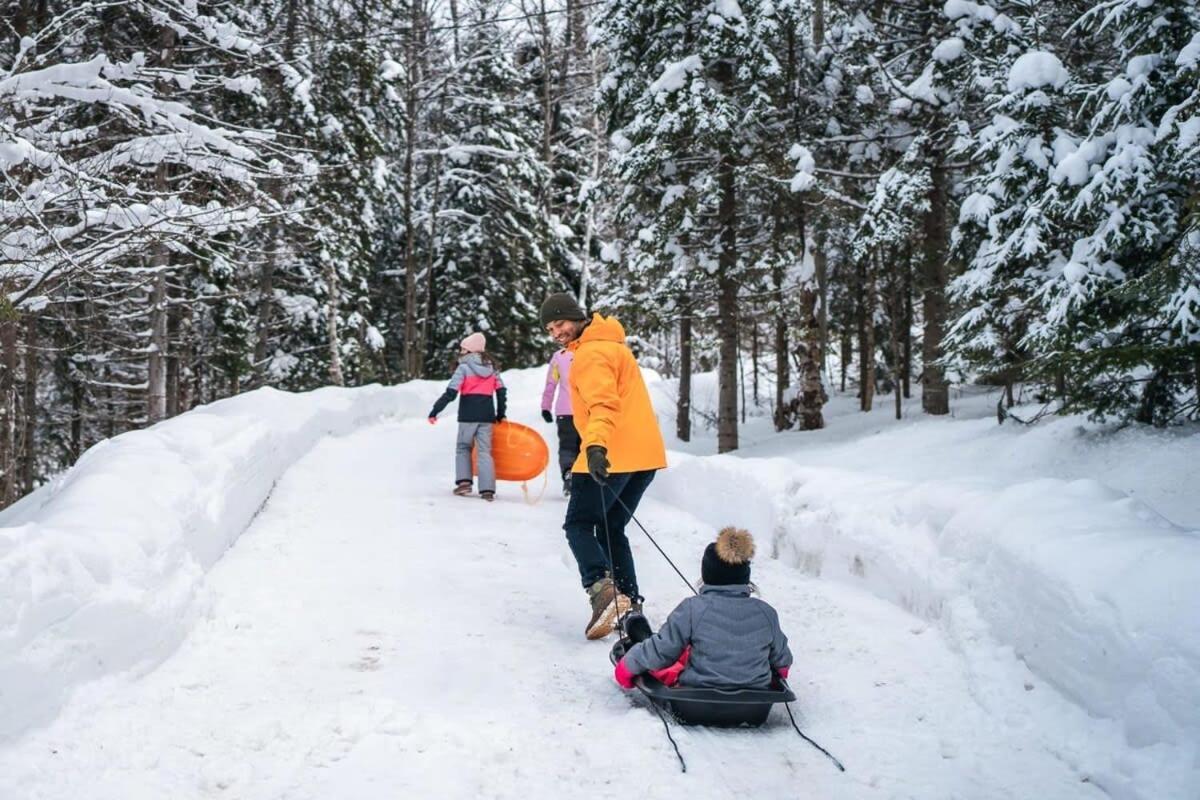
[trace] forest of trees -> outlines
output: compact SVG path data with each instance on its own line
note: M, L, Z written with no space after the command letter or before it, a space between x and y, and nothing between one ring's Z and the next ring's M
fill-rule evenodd
M505 368L543 364L551 345L537 325L537 307L549 291L572 290L588 307L619 315L643 361L678 383L678 436L691 437L691 375L718 372L717 446L735 450L747 383L771 375L764 403L779 430L821 428L830 381L870 410L878 394L919 395L925 414L947 414L953 381L1001 386L1000 419L1021 398L1041 409L1165 426L1200 417L1200 0L943 0L98 0L1 0L4 40L0 50L0 462L0 507L38 486L99 440L264 384L292 390L444 376L457 339L480 328Z

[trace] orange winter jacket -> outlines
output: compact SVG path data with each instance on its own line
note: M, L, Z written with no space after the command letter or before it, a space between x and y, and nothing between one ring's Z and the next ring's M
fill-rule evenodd
M606 448L611 472L622 473L661 469L666 467L665 446L642 374L635 358L625 343L625 331L617 320L596 313L580 337L568 346L575 356L568 380L575 425L582 438L580 453L572 468L575 473L587 473L586 451L588 446L599 445Z

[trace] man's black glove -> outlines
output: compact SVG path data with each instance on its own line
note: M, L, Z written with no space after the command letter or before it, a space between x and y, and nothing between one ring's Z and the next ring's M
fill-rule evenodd
M554 418L551 412L548 410L543 409L541 413L542 417L545 422L550 423L554 422Z
M597 483L604 484L609 476L608 471L610 464L607 458L607 451L605 447L597 445L592 445L587 447L586 454L589 474Z

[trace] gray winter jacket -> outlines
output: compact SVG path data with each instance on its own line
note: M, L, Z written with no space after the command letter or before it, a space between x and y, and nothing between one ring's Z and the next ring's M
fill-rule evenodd
M748 585L706 586L697 595L686 599L675 608L657 634L633 646L625 656L625 666L634 674L665 668L675 663L688 645L692 647L688 665L680 675L679 684L683 686L765 688L771 684L773 668L791 667L793 658L779 623L777 613L769 604L752 596Z

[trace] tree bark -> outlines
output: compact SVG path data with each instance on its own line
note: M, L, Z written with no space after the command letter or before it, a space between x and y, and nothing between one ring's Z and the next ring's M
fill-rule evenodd
M939 362L943 355L943 341L948 308L946 297L948 274L946 259L947 239L946 211L948 190L948 177L946 168L942 164L942 153L935 153L931 173L931 188L929 194L929 210L924 219L923 288L923 306L924 326L922 346L922 407L925 413L936 415L949 414L949 387L944 368Z
M757 407L760 401L759 394L759 334L757 320L756 318L751 325L751 336L752 340L751 344L752 366L752 397L754 405Z
M859 262L858 315L859 389L860 411L868 412L872 410L875 387L874 330L874 299L873 282L870 277L871 270L864 260Z
M418 38L416 31L421 23L419 7L414 3L410 15L411 30L406 42L407 81L404 117L405 141L403 159L403 202L405 214L405 239L404 254L405 276L405 312L403 357L405 378L412 379L420 376L422 356L418 335L417 313L418 309L417 260L415 246L416 231L414 201L415 189L414 178L418 104Z
M37 315L31 313L26 316L26 327L23 412L24 429L22 437L22 495L34 490L37 468L37 432L38 402L37 393L40 369L39 352L39 327Z
M153 274L151 301L149 350L148 354L147 421L152 424L166 418L167 381L166 361L168 354L168 300L167 271L170 260L170 253L165 243L160 240L152 245L150 264ZM160 66L168 68L173 64L177 34L171 26L163 25L159 29ZM169 163L163 162L157 166L155 174L155 191L161 197L168 194ZM168 85L160 80L160 88L165 90Z
M167 378L166 364L168 353L168 293L166 272L170 255L164 243L154 244L150 264L154 273L151 296L150 331L148 362L147 421L152 424L166 418ZM160 192L165 192L167 164L161 164L157 169L156 186Z
M887 282L888 288L887 310L889 326L889 334L893 379L893 390L895 418L900 421L903 412L902 373L904 365L901 341L901 329L904 317L905 300L902 295L906 290L906 282L903 275L897 276L893 273Z
M335 265L331 260L327 266L326 280L329 292L326 311L330 363L329 368L329 376L332 384L338 386L344 386L345 382L342 365L340 340L339 313L340 279Z
M0 507L6 507L16 499L16 491L18 467L17 436L16 372L19 364L19 316L5 298L0 320L0 466L3 470L3 480L0 486Z
M677 425L677 438L685 443L691 440L691 388L693 344L692 319L690 307L684 305L684 311L680 321L680 373L676 413Z
M718 453L729 452L738 448L737 394L738 336L737 282L735 273L737 262L737 207L735 176L733 166L728 157L722 157L718 170L720 197L718 213L721 247L718 262L718 329L720 361L718 367Z
M802 338L799 348L800 375L799 413L801 430L818 430L824 427L823 406L827 399L822 380L822 357L820 328L817 319L818 290L811 287L800 291L800 307Z
M787 307L784 283L786 279L782 266L777 264L772 270L772 278L776 308L775 315L775 329L774 333L776 390L775 395L774 426L776 431L789 430L792 426L794 421L791 409L795 405L784 401L790 384L789 339Z
M911 398L912 354L913 300L912 261L911 248L906 248L906 256L904 264L904 280L903 287L904 313L901 333L903 366L902 374L903 396L905 400Z
M166 358L166 417L173 417L181 413L180 400L181 353L178 344L181 340L181 307L172 303L167 310L168 341L178 343L171 351Z
M844 326L841 336L841 370L840 391L844 393L846 389L847 380L850 363L853 357L852 340L852 336L849 328Z

